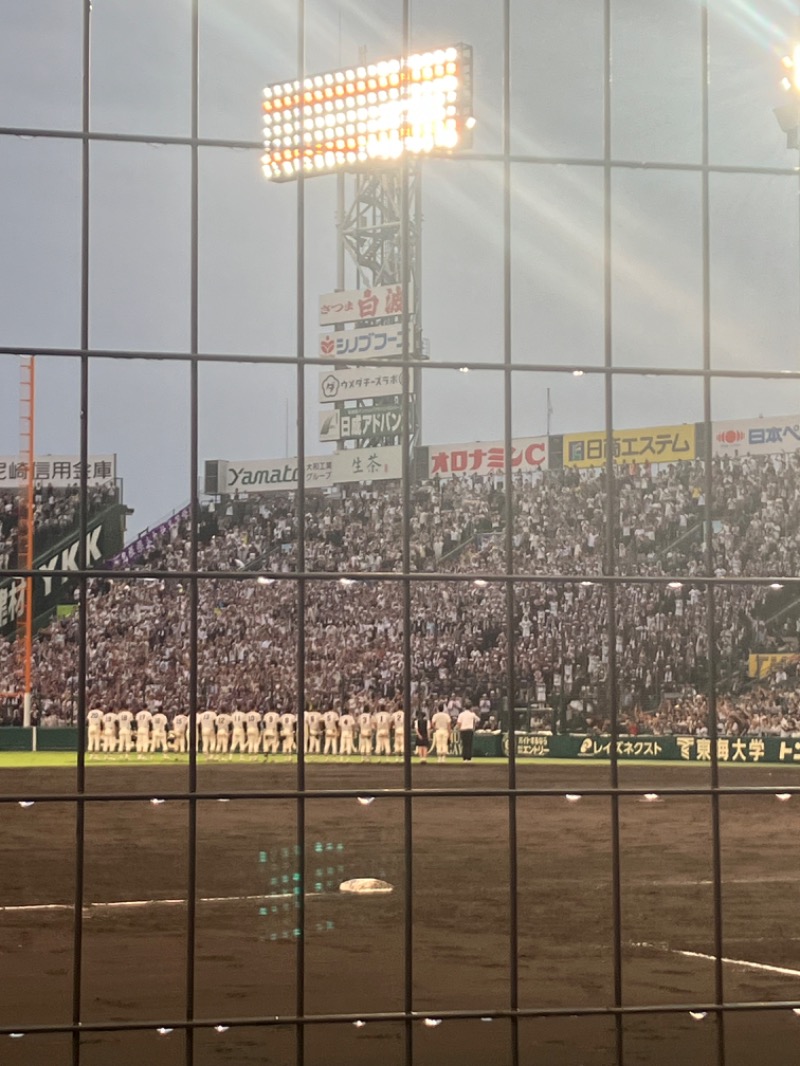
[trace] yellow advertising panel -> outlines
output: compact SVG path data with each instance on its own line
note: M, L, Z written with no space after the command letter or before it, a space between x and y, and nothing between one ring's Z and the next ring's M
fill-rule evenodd
M800 655L793 653L776 653L766 654L749 654L748 673L751 678L765 678L780 665L786 665L800 661Z
M696 432L694 424L614 430L615 463L624 464L664 463L696 459ZM586 469L603 465L606 459L606 435L604 430L587 433L567 434L563 437L563 463L565 467Z

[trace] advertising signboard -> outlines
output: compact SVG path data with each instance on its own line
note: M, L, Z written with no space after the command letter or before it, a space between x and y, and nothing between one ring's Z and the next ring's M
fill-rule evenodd
M696 455L696 426L688 424L651 427L636 429L620 429L613 432L616 464L666 463L694 459ZM563 466L584 469L600 466L605 462L606 450L606 435L604 430L587 433L565 434L563 438Z
M715 456L732 455L759 455L795 451L800 447L800 415L788 415L766 418L712 422L712 449Z
M403 315L404 310L403 291L402 284L383 286L377 286L363 290L349 290L324 294L319 299L319 322L321 326L359 322Z
M402 454L403 450L401 446L389 446L367 449L353 449L337 451L332 457L333 480L336 484L379 480L398 479L402 476Z
M491 474L502 475L505 470L505 444L501 441L435 445L429 446L428 475L442 477ZM511 457L511 466L514 473L548 469L548 437L536 437L516 438L512 440Z
M402 408L398 406L376 406L366 408L338 409L320 412L320 440L325 442L380 437L391 437L400 435L402 431Z
M354 368L324 370L320 372L318 400L322 403L385 397L401 395L403 390L403 370L398 367L377 368L367 367L362 369ZM413 375L408 373L409 389L413 389Z
M295 457L286 459L244 460L219 460L218 493L225 494L259 493L294 490L298 486L298 461ZM331 456L306 457L306 468L305 485L307 489L325 488L332 485Z
M350 363L366 359L383 358L402 358L403 352L402 323L395 323L382 326L359 327L333 332L320 333L319 338L319 358L332 357ZM414 330L410 328L408 337L409 353L413 352Z
M47 454L36 457L34 461L34 479L37 484L51 485L55 488L63 488L77 486L80 482L81 464L79 455L57 455ZM114 481L116 477L116 454L108 455L89 455L87 465L88 486L98 486ZM27 484L27 463L14 456L0 457L0 488L18 488Z

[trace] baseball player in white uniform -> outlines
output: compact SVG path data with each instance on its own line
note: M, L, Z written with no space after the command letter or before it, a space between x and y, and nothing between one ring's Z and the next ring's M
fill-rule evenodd
M190 720L188 716L182 713L177 713L174 717L172 725L174 734L174 750L179 753L186 753L187 749L187 736Z
M253 709L246 712L245 716L246 734L246 753L252 755L257 755L260 749L261 735L261 721L262 717L259 711Z
M87 752L92 753L99 753L101 750L101 733L103 722L103 711L96 708L89 710L86 716L87 724Z
M339 740L340 718L338 711L333 708L331 708L324 713L323 718L325 730L324 754L336 755Z
M354 737L356 726L356 720L349 708L343 713L339 719L340 737L340 753L342 756L354 754ZM326 754L327 750L327 731L326 733Z
M238 709L233 711L232 716L233 729L230 746L230 750L231 754L238 753L244 754L246 741L245 726L246 715L244 711Z
M377 710L374 716L375 738L375 752L376 756L387 756L391 755L390 738L391 716L386 706L385 701L379 701Z
M104 753L115 753L117 746L117 737L116 728L118 717L113 711L107 711L103 716L103 722L102 741Z
M152 714L148 709L144 708L135 714L136 727L136 748L137 756L141 758L141 756L149 752L150 746L150 731Z
M295 731L296 716L293 712L286 710L279 718L282 743L282 754L290 754L296 752Z
M263 750L265 754L277 754L279 750L279 742L278 729L280 717L276 711L272 710L268 710L264 715L263 726Z
M215 730L216 716L216 712L210 709L201 712L197 716L197 722L200 735L200 742L199 749L203 754L208 755L214 753L216 745Z
M437 756L437 761L441 763L445 762L448 752L450 736L452 725L451 718L445 709L444 703L440 703L431 720L431 724L433 731L434 750Z
M152 732L150 742L150 751L155 752L160 749L164 753L168 752L167 733L168 718L160 709L151 718Z
M359 733L359 753L365 762L372 754L373 717L366 704L357 717L357 721Z
M122 709L118 715L118 751L127 755L132 751L132 724L134 720L133 713L127 709Z
M307 754L320 754L321 746L321 740L320 735L321 729L322 715L313 708L306 711L304 717L304 749Z
M231 715L224 711L217 714L215 725L216 734L215 751L218 754L227 754L229 750L230 730L232 719Z
M405 715L402 708L398 706L391 715L394 738L394 753L398 756L403 756L405 735L404 731Z

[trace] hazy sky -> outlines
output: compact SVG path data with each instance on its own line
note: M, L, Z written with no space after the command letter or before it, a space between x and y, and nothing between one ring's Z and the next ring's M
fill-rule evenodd
M189 150L182 146L94 143L91 150L90 345L94 348L184 352L189 344ZM295 350L295 186L266 183L255 151L208 148L200 152L200 350L215 353L292 354ZM513 359L561 364L599 364L603 358L602 170L592 165L518 164L512 174ZM693 171L624 168L613 170L613 351L618 365L698 367L702 359L701 174ZM796 369L800 320L800 256L797 176L715 173L710 178L712 354L715 368ZM21 138L0 134L0 345L74 348L80 344L80 145L65 139ZM433 360L502 360L502 188L500 163L465 159L429 162L424 170L423 329ZM701 150L701 38L698 0L614 0L612 148L616 161L698 164ZM598 0L515 0L512 5L512 150L527 155L597 159L602 153L602 3ZM189 0L93 0L92 129L179 137L189 133ZM190 493L187 366L113 362L91 366L90 450L117 453L134 532L183 504ZM710 7L710 153L715 166L794 167L771 110L785 100L778 84L796 9L788 0L712 0ZM261 87L296 73L295 0L201 0L201 135L216 138L259 140ZM80 125L81 0L0 0L0 127L75 129ZM200 458L273 458L287 453L286 399L290 399L289 453L294 455L294 367L201 367ZM412 10L415 49L466 41L475 48L475 153L500 152L501 4L495 0L420 0ZM307 66L310 73L355 63L362 45L371 59L401 54L401 4L395 0L307 0ZM454 368L424 374L423 440L426 444L502 437L502 374L458 374ZM550 388L555 434L603 426L602 379L520 374L514 378L514 435L545 432L546 389ZM701 382L625 376L615 386L615 422L625 427L702 418ZM37 452L78 452L78 366L72 359L38 359ZM307 352L315 355L317 297L336 283L335 178L307 182ZM714 384L714 418L800 412L798 387L740 381ZM18 451L18 361L0 355L0 455ZM317 367L308 368L306 386L307 454L326 451L317 439Z

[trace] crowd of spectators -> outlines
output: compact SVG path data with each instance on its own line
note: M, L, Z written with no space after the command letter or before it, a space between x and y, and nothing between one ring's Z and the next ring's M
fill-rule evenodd
M56 488L50 485L36 484L34 494L34 526L37 550L41 551L70 534L77 527L80 508L80 491L78 487ZM20 514L25 504L22 489L6 489L0 492L0 571L18 566L18 539L20 527ZM88 488L89 519L115 501L117 497L117 490L112 482Z
M518 476L512 493L513 617L516 698L554 708L585 699L602 706L610 658L617 660L621 716L633 732L698 731L708 719L702 691L708 679L707 593L700 580L710 565L704 535L706 472L701 461L654 468L620 468L615 480L615 553L617 573L633 580L615 587L613 646L609 643L609 588L596 578L606 571L606 471L565 471ZM423 482L413 488L409 521L411 570L466 578L462 581L413 580L410 584L411 693L416 704L457 694L473 704L485 700L497 713L505 693L507 671L506 496L492 477ZM391 699L403 691L403 584L391 578L403 563L403 501L396 483L307 496L303 519L305 569L325 576L303 582L305 631L303 645L306 698L318 709L359 691ZM198 550L198 569L231 574L198 581L198 701L213 710L282 708L296 703L299 586L286 578L298 568L299 530L294 495L274 493L209 505ZM89 704L111 709L158 705L171 714L188 707L191 678L191 584L183 578L144 578L122 573L91 579L88 603L87 683ZM800 456L714 460L711 567L716 577L796 574L800 558ZM714 595L720 721L766 732L798 718L794 695L759 697L741 686L748 652L797 648L796 614L783 591L760 585L727 585ZM79 625L77 615L55 621L39 634L35 647L36 705L42 719L69 719L77 701ZM134 566L149 571L186 571L190 562L189 529L176 523ZM0 689L14 686L14 648L6 641L0 648ZM602 728L608 708L583 727ZM638 576L663 580L635 583Z

